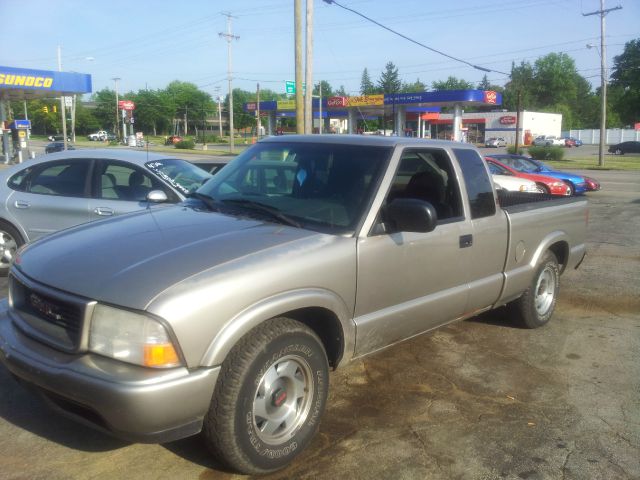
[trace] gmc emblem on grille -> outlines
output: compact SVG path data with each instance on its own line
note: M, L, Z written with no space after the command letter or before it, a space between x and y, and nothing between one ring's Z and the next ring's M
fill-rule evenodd
M30 293L29 300L32 307L39 312L44 316L55 321L60 321L63 317L55 311L56 307L52 304L35 293Z

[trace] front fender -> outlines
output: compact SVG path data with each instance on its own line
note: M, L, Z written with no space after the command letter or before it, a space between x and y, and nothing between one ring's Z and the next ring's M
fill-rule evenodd
M344 344L344 354L341 362L347 362L352 358L355 341L355 324L345 302L335 293L328 290L310 288L284 292L262 300L250 306L231 319L217 334L207 349L200 364L206 366L216 366L221 364L236 343L251 330L261 323L272 318L285 315L294 310L313 307L326 309L334 313L338 319L342 328Z

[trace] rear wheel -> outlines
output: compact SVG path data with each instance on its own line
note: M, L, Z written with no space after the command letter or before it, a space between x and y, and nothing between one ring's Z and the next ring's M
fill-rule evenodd
M620 148L616 148L615 153L617 155L624 155L624 151Z
M233 469L246 474L264 474L285 467L308 445L317 431L324 408L328 391L328 363L322 342L313 331L299 322L286 318L278 318L267 321L253 330L239 341L223 363L209 411L204 420L203 431L206 443L218 459Z
M538 183L537 186L538 190L542 193L546 194L550 194L551 192L549 188L544 184Z
M0 221L0 276L7 276L11 263L15 256L17 249L25 243L23 238L16 228L8 223Z
M546 324L551 318L555 309L557 298L559 291L559 268L557 258L552 252L548 251L543 257L535 271L533 278L529 287L517 301L513 302L512 306L518 319L523 326L527 328L537 328Z

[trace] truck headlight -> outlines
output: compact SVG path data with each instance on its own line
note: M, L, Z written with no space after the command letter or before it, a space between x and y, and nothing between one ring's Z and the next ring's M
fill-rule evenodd
M91 321L89 340L89 350L95 353L126 362L148 367L161 368L175 367L181 364L180 359L165 327L158 321L148 316L109 306L97 304L94 309Z

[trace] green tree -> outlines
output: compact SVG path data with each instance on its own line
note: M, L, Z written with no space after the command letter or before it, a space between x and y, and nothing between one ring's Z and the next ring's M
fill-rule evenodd
M132 97L136 104L135 116L136 122L136 129L149 134L157 135L160 133L168 133L172 117L175 112L175 106L170 99L170 95L162 95L160 91L154 90L140 90Z
M622 54L614 57L614 64L611 75L611 84L615 100L614 106L620 117L623 124L630 125L636 122L640 121L640 38L629 41L626 43Z
M173 109L174 118L184 119L186 115L189 126L188 131L192 132L201 127L204 123L206 116L211 112L215 112L215 107L211 95L199 89L196 85L192 83L174 80L164 89L163 98L170 110Z
M512 63L510 79L505 86L503 96L503 104L506 109L513 111L517 109L518 103L518 95L520 95L520 109L536 110L537 106L533 90L534 80L534 70L530 63L522 61L518 66Z
M348 96L348 93L347 93L345 88L344 85L340 85L340 86L334 93L335 96Z
M534 64L534 75L535 81L533 85L533 92L538 104L544 107L559 105L571 105L576 98L578 89L577 82L578 75L574 60L565 53L551 53L543 57L537 59Z
M91 109L87 108L78 98L76 105L76 110L75 114L76 122L76 135L85 135L100 129L101 125Z
M321 84L322 86L322 97L324 98L334 96L334 94L333 89L331 85L328 81L323 80L314 86L312 94L318 96L320 93L319 85Z
M433 90L437 91L450 90L465 90L474 89L473 84L467 81L453 76L448 76L447 80L441 81L433 81L432 86Z
M93 113L101 128L115 132L119 132L118 124L116 124L116 98L115 91L105 88L93 94L92 100L95 105ZM118 123L120 122L120 118L118 115Z
M381 74L381 76L378 82L378 87L381 92L387 94L400 92L402 85L399 76L398 70L396 66L391 61L386 64L385 69Z
M376 88L371 79L367 67L363 71L361 79L360 92L361 95L371 95L376 93Z
M403 83L402 85L401 92L406 93L416 93L428 91L426 85L418 78L415 82L411 83Z

